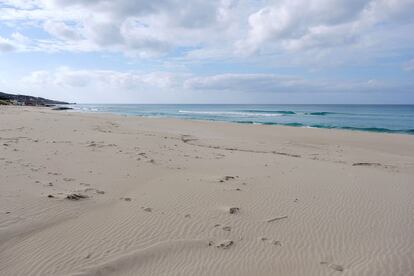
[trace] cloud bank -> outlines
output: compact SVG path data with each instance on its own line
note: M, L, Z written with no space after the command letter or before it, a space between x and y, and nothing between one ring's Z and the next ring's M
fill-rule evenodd
M209 1L197 0L188 1L172 0L133 1L127 0L4 0L0 2L0 55L40 53L63 61L52 68L36 68L16 78L26 84L53 88L57 92L60 88L97 89L108 87L130 91L159 91L163 90L200 93L200 91L238 91L242 93L334 92L359 91L391 91L405 93L412 90L409 74L413 73L414 27L414 0L213 0ZM86 67L81 62L77 66L69 65L65 55L97 55L96 60L105 65L105 69ZM124 61L124 65L112 69L110 63L101 61L103 56ZM132 70L129 62L138 66L140 70ZM372 74L367 74L365 68L374 68ZM398 73L392 72L391 67L399 69ZM150 64L147 70L140 64ZM354 75L361 71L361 76Z
M185 53L190 55L192 50L205 49L227 49L221 54L232 55L254 55L258 53L273 53L277 51L289 51L320 50L345 47L383 45L385 41L375 41L378 32L394 32L396 25L411 25L414 21L410 15L414 12L414 0L296 0L266 1L218 0L205 1L199 0L188 1L168 0L138 1L120 0L93 0L89 1L73 0L24 0L20 1L2 1L0 8L0 22L11 24L29 24L37 27L47 33L49 41L59 41L57 49L63 51L118 51L132 56L151 57L168 54L180 48L186 48ZM38 50L47 51L45 40L33 38ZM407 38L405 43L411 43L412 39Z

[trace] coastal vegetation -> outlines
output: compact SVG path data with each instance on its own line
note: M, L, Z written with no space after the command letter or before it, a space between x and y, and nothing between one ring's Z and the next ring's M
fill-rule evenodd
M5 92L0 92L0 105L14 105L35 106L50 106L64 104L69 104L69 103L61 101L57 101L43 98L25 95L15 94L3 93Z

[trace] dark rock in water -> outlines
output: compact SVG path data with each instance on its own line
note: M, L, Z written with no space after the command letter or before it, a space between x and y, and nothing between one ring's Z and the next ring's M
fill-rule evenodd
M240 208L236 207L233 207L229 208L229 213L232 214L236 214L240 212Z
M66 110L73 110L73 108L60 106L58 107L53 108L53 110L61 111Z

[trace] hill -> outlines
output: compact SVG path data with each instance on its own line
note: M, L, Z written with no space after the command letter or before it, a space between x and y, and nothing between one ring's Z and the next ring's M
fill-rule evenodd
M3 104L25 105L38 106L56 105L61 104L69 104L68 102L58 101L37 97L26 95L22 95L10 94L2 92L0 92L0 105Z

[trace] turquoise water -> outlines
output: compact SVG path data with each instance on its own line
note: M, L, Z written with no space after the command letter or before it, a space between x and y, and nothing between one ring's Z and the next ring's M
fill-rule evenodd
M106 112L118 114L154 117L170 117L184 119L188 119L222 121L249 124L284 125L301 127L330 128L379 132L414 134L414 105L203 105L151 105L129 104L80 104L72 106L75 110L89 112Z

